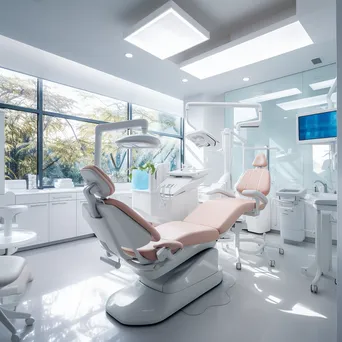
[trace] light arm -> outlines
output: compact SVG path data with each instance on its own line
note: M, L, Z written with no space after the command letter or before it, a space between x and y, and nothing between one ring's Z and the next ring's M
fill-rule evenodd
M148 129L148 121L145 119L138 119L136 120L132 120L112 123L106 124L100 124L96 126L95 131L95 165L101 168L101 160L102 140L102 134L105 132L114 131L132 128L141 128L143 134L146 134Z

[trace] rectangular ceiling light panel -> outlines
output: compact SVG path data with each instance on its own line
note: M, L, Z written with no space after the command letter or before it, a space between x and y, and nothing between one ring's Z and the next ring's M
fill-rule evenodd
M322 105L327 104L327 95L325 94L323 95L316 96L312 97L304 98L298 100L287 102L277 104L279 107L286 111L295 110L305 108L313 107ZM333 93L331 98L332 102L336 103L337 99L337 97L336 93Z
M260 103L274 100L301 94L301 91L297 88L293 88L285 90L271 93L270 93L258 96L252 98L246 99L239 101L242 103Z
M226 48L217 52L201 59L187 64L181 67L181 69L200 79L204 79L246 66L284 54L291 51L313 44L312 40L299 21L295 22L280 28L234 46Z
M315 91L318 90L324 89L331 88L331 87L334 83L335 79L332 79L328 80L311 84L310 85L311 89Z
M124 39L142 49L163 60L179 53L208 40L210 36L209 32L171 0L155 11L135 25L132 33L131 33Z

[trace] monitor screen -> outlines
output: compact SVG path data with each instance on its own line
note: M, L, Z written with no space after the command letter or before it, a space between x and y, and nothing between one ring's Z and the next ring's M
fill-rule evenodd
M315 140L322 139L337 138L337 122L336 118L337 114L336 110L326 112L308 115L298 117L298 137L299 141Z

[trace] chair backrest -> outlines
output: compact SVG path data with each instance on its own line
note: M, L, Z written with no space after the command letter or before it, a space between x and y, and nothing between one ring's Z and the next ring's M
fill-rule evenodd
M266 156L262 152L256 156L253 162L254 169L249 169L241 176L236 185L236 190L241 194L245 190L256 190L260 192L266 196L268 195L270 191L271 183L270 174L267 168L268 164Z
M93 165L84 167L80 172L87 185L84 190L85 197L87 198L87 203L83 205L82 212L84 217L101 243L108 252L117 254L126 260L131 258L123 252L122 247L129 248L136 251L136 249L145 245L151 241L159 241L160 237L159 233L154 227L138 214L125 204L117 200L108 197L114 194L115 190L115 186L107 175L99 168ZM139 253L135 254L139 254L139 258L143 261Z

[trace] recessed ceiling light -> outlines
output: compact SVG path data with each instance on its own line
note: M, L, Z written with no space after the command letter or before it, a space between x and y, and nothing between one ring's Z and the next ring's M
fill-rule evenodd
M244 77L243 80L245 82L247 82L251 79L248 77Z
M334 83L335 79L331 79L329 80L328 80L311 84L310 85L311 89L315 91L316 90L326 89L331 87Z
M125 56L125 57L130 58L134 57L132 56L134 55L130 53L126 53Z
M313 44L312 40L299 21L293 23L246 41L237 45L233 46L234 42L226 44L184 63L181 69L198 78L203 79L217 75L268 59Z
M161 59L165 59L170 57L208 40L210 36L209 32L205 29L176 4L172 0L168 2L135 25L125 40Z
M182 80L183 83L187 83L188 81L189 80L185 78L183 79Z
M304 98L298 100L281 103L280 103L276 105L286 111L311 107L319 106L325 104L327 104L327 95L325 94L323 95L316 96L312 97ZM337 99L337 94L333 93L331 98L332 102L336 103Z
M285 90L271 93L270 93L258 96L251 98L245 99L239 102L246 103L259 103L273 100L291 96L301 94L301 91L297 88L293 88Z
M285 121L287 119L289 118L286 116L284 116Z

